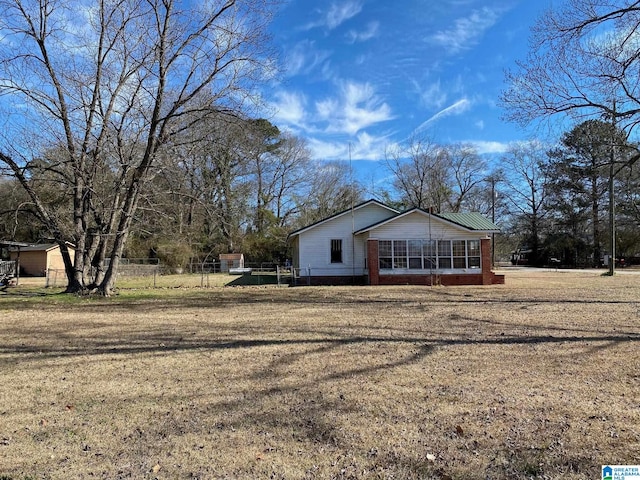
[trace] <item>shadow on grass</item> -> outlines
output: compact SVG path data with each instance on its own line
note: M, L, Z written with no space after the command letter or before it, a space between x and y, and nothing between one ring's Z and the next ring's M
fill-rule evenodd
M568 332L564 335L522 335L487 332L472 338L459 334L418 333L413 330L394 328L392 333L356 334L335 328L307 326L288 332L284 327L275 330L268 323L257 325L240 322L221 332L211 330L203 333L214 338L197 338L197 325L187 321L143 331L139 328L119 333L120 338L114 339L111 332L101 334L98 321L95 332L76 335L69 326L52 324L37 332L36 338L44 338L41 345L0 345L3 366L18 364L24 360L37 361L53 358L93 357L87 361L99 360L103 356L122 357L142 355L163 356L187 352L241 351L248 362L250 357L262 358L273 353L262 349L282 347L280 354L233 379L240 384L246 380L251 387L238 387L235 395L219 399L209 398L201 405L182 411L183 398L174 398L175 407L163 397L168 413L160 423L149 422L135 439L136 444L153 451L160 440L175 435L217 436L224 438L225 432L247 429L292 431L310 444L329 451L335 463L336 478L358 478L338 475L354 467L352 461L370 468L377 467L388 478L446 478L444 470L441 475L434 465L409 448L377 459L375 454L357 457L345 454L357 450L358 433L351 432L341 421L347 415L362 416L361 403L349 397L363 394L362 386L376 382L374 376L379 372L404 374L400 368L423 362L440 348L452 346L515 345L606 342L612 344L640 342L640 335L607 334L582 336ZM547 471L571 472L573 459L562 455L551 458L549 451L515 445L514 453L499 452L505 460L488 467L491 478L523 478L540 477ZM318 374L287 378L287 372L294 370L294 364L313 357ZM2 329L7 338L31 338L31 328L18 325ZM322 359L343 354L355 361L330 368L323 368ZM384 354L357 348L350 351L348 347L365 347L374 344L387 345ZM411 401L424 403L425 410L432 407L423 399L417 397ZM364 352L373 364L358 361ZM378 417L391 421L393 417L384 412ZM43 361L42 368L51 368L50 363ZM341 395L347 384L354 387ZM468 318L460 317L454 320L474 321ZM133 478L141 472L132 471ZM202 475L211 479L215 475ZM86 363L86 358L77 361Z
M278 285L278 279L277 275L273 274L250 273L237 276L235 279L225 284L225 286L231 287L244 286L277 285Z

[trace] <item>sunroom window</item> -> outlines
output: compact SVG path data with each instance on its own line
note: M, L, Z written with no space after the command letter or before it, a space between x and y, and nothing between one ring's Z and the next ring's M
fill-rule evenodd
M453 252L453 268L466 268L466 241L462 240L452 240Z
M481 268L481 261L480 240L468 240L467 243L467 250L468 268Z
M379 254L379 269L391 269L393 265L392 262L392 242L389 240L380 240L378 244Z
M423 245L423 263L425 269L437 269L436 256L436 240L426 240Z
M408 249L409 269L423 269L422 256L422 240L408 240Z
M452 267L451 250L451 241L447 240L442 241L438 241L438 267L441 269L449 269Z
M444 270L453 269L481 268L480 240L423 240L413 239L411 240L379 240L378 244L379 264L379 269L393 269L428 270L437 269Z
M393 268L407 268L407 244L406 240L393 240Z

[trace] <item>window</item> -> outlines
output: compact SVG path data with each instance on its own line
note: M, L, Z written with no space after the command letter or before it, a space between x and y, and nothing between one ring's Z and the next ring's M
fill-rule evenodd
M437 242L438 250L438 268L443 269L449 269L452 267L451 252L451 241L447 240L441 240Z
M392 242L388 240L380 240L378 245L379 251L379 269L392 269Z
M418 240L380 240L378 244L379 248L379 269L441 270L475 268L480 269L481 263L480 240Z
M409 269L422 269L422 240L408 240L408 245Z
M452 240L453 252L453 268L466 268L466 241L462 240Z
M426 240L423 245L423 263L425 269L437 269L436 258L436 240Z
M331 263L342 263L342 239L331 239Z
M407 268L407 244L406 240L393 240L393 268Z
M468 240L467 244L468 268L480 268L481 264L480 257L481 259L480 246L480 240Z

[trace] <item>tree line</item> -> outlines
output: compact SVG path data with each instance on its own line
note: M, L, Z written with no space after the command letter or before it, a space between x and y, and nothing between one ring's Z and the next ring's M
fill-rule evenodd
M0 0L4 14L0 47L0 107L5 128L0 135L0 237L25 241L54 241L61 246L71 292L94 291L110 295L121 258L154 256L177 267L195 257L203 261L220 253L242 251L251 261L280 261L287 256L287 234L372 196L399 209L415 206L436 211L481 211L504 229L499 241L504 255L511 249L528 248L532 264L544 264L552 257L567 265L597 265L607 248L608 232L615 230L618 251L631 256L640 250L637 233L638 149L633 139L640 110L636 92L640 48L635 43L639 8L629 0L616 5L598 0L571 0L546 13L534 26L530 56L506 75L507 87L500 100L509 119L525 124L560 115L571 124L556 142L529 141L511 145L506 154L486 160L470 145L440 143L428 138L415 138L387 149L381 163L391 177L388 185L366 185L354 179L349 163L312 159L304 140L285 132L256 113L261 100L256 90L278 74L266 29L277 2L270 0L218 0L190 5L177 0L102 0L91 2ZM69 241L76 247L73 258L66 245Z

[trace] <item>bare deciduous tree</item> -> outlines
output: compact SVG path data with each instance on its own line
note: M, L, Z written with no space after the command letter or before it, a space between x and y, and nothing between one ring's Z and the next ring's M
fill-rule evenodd
M533 253L532 263L537 263L540 247L540 237L542 229L542 223L546 215L547 185L547 179L545 175L548 170L545 166L547 161L546 152L538 142L524 142L512 144L502 160L502 167L504 171L502 194L514 213L514 217L520 220L523 226L522 236L524 241L531 249Z
M429 139L412 138L405 145L389 149L386 153L385 163L394 178L393 183L395 188L402 197L402 202L408 207L433 208L440 213L450 196L450 187L448 179L450 171L450 158L445 148Z
M59 0L0 0L3 19L0 28L0 94L5 108L13 112L19 105L21 115L9 114L0 157L26 189L40 217L62 249L71 292L95 288L107 295L113 291L116 273L144 187L162 151L170 146L176 135L212 113L239 111L251 93L254 82L273 72L266 32L272 0L214 0L196 3L176 0L102 0L82 3ZM73 205L73 227L68 232L30 183L35 158L55 147L61 154L48 168L65 187ZM77 247L73 262L65 244L70 239ZM108 267L103 271L104 258L109 258Z
M531 48L526 59L517 63L517 69L507 72L506 79L509 86L502 95L502 103L506 108L507 118L526 125L535 120L561 114L571 115L579 121L589 118L615 118L618 126L628 132L634 129L640 119L640 93L638 86L640 79L640 61L638 36L640 25L640 3L634 0L613 1L609 0L570 0L555 8L551 8L540 17L532 30Z

